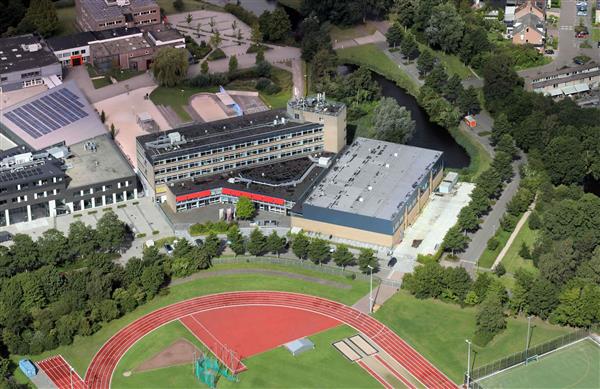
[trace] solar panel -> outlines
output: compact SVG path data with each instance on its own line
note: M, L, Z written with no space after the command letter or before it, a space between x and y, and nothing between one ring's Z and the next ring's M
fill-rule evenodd
M6 113L5 116L31 137L35 139L69 125L90 115L82 109L86 106L81 102L81 98L71 91L65 88L54 91L20 107L16 108L11 111Z

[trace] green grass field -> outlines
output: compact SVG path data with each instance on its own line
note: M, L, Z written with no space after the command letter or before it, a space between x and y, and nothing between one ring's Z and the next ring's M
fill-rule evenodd
M189 105L189 99L195 94L203 92L218 92L218 87L201 88L184 86L170 87L164 87L160 86L152 91L150 95L150 99L154 104L158 104L168 106L172 108L182 120L187 122L192 120L191 116L185 111L184 106Z
M351 286L351 289L343 289L308 281L268 275L252 274L222 275L192 281L171 287L167 295L158 297L123 317L105 324L100 330L91 336L85 337L76 337L72 345L60 347L35 356L27 356L36 361L54 355L61 354L66 360L70 362L77 372L83 377L87 368L93 356L104 343L119 330L136 319L161 307L190 298L209 294L229 291L252 290L278 290L310 294L327 298L351 305L367 294L369 289L368 282L347 279L345 277L325 274L304 269L298 269L288 266L248 264L237 265L217 265L207 272L223 269L240 268L258 268L273 269L300 274L304 274L323 279L331 280ZM21 372L16 370L17 377L24 382L25 378ZM22 356L14 356L16 362Z
M408 91L411 95L416 96L418 93L418 85L405 73L384 53L374 44L363 45L336 50L340 63L348 63L366 67L375 72L395 82L400 86Z
M520 365L480 381L482 388L541 388L545 389L558 388L572 388L577 389L600 388L600 347L589 338L567 347L543 356L536 362L532 362L527 365Z
M491 164L492 160L491 156L481 144L467 131L459 127L453 127L448 130L458 144L462 146L467 152L470 158L470 163L468 167L460 170L461 179L466 181L473 182L477 179L482 172L488 169Z
M473 339L477 308L466 308L432 299L420 300L401 290L383 305L383 306L374 316L384 323L457 383L462 383L463 374L466 369L467 349L465 339ZM525 343L527 328L527 320L522 318L507 318L507 329L498 335L485 347L473 347L475 368L522 350ZM571 331L570 329L551 325L535 318L531 341L532 346L545 342Z
M349 327L342 326L308 337L315 343L315 350L309 351L295 357L282 347L268 351L244 360L248 370L240 374L238 383L232 383L222 379L219 383L219 388L317 388L321 387L334 388L379 388L378 383L357 365L350 362L331 346L333 342L357 333ZM112 387L116 389L141 388L184 388L201 387L194 377L191 364L170 367L143 372L135 372L129 377L124 377L123 373L134 369L140 364L180 338L185 338L204 350L202 345L180 322L173 322L149 334L131 348L119 363L112 381Z
M519 254L522 244L525 243L531 251L539 233L530 229L528 223L525 223L519 232L502 260L502 262L507 272L514 273L517 269L522 268L532 271L537 271L532 260L522 258Z
M591 39L596 42L600 42L600 28L592 28Z

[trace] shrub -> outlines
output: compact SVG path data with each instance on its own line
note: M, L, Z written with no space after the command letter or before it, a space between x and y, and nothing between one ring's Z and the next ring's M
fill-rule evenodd
M528 222L529 228L532 230L537 230L541 228L542 226L541 220L538 213L537 212L533 212L529 217Z
M502 277L505 273L506 275L506 270L502 263L501 263L497 266L495 267L494 272L498 277Z
M502 219L501 218L500 224L503 229L504 230L508 232L512 232L515 228L518 221L518 218L510 214L505 214Z
M271 81L269 79L265 78L260 78L257 82L255 86L257 90L262 91L266 89L267 87L271 85Z
M487 249L491 251L492 251L496 250L499 245L499 242L496 237L492 237L488 240L487 245Z
M208 221L202 224L201 223L197 223L189 227L189 231L190 235L194 236L199 235L203 235L211 233L226 233L234 226L238 225L235 223L230 223L226 221L221 220L216 222Z
M268 46L267 46L260 44L251 44L247 50L246 53L250 54L251 53L256 53L259 51L266 51L272 49Z
M272 95L281 92L281 87L280 87L276 84L272 83L263 91L267 94Z
M258 23L258 17L251 12L240 6L235 4L227 4L223 7L225 11L235 16L243 22L249 26L251 26Z
M214 50L209 54L207 59L210 61L218 60L221 59L226 58L226 56L222 49L218 48Z

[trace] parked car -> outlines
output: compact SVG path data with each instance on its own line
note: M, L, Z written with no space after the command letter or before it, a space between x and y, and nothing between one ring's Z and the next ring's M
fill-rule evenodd
M387 266L391 268L392 267L397 263L397 258L393 257L388 261Z
M168 255L172 255L174 250L174 247L170 244L165 244L164 247L165 250Z
M547 49L543 52L545 52L545 54L552 55L554 54L554 50L552 49Z

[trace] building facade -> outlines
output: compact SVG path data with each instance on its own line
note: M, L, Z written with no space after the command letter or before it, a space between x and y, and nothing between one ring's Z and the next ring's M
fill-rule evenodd
M59 62L52 52L38 39L32 35L24 35L14 37L4 38L0 39L0 88L5 92L37 85L41 85L45 83L53 85L60 82L62 78L62 68Z
M561 97L575 95L581 93L587 92L593 89L600 88L600 65L594 62L583 65L568 67L549 72L543 72L529 76L525 80L525 88L529 90L549 95L553 97Z
M150 194L161 201L167 201L167 187L182 181L191 181L199 178L287 160L301 158L311 154L327 151L331 148L337 151L339 128L343 128L345 133L346 111L344 105L328 103L328 115L323 115L323 120L314 122L305 121L302 117L290 118L284 110L269 111L207 123L197 124L177 129L160 136L152 134L138 137L136 141L136 153L138 170ZM337 120L325 121L325 117L333 117Z
M157 3L153 0L76 0L75 4L76 6L77 22L82 31L98 31L122 27L140 27L154 25L160 23L160 8Z
M63 67L70 67L83 65L92 62L90 59L91 57L90 42L96 41L96 38L92 32L87 31L65 36L58 36L47 39L48 46L60 62Z

